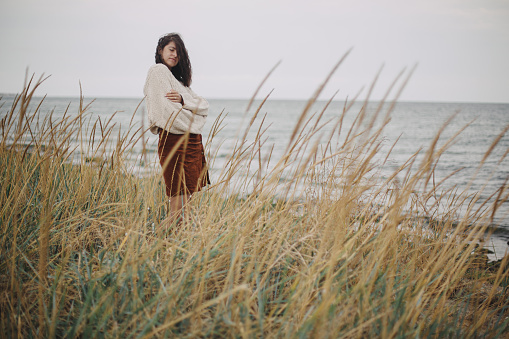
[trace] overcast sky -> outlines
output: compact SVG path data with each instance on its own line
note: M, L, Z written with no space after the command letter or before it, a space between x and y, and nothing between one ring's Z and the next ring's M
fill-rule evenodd
M231 0L130 1L88 0L1 0L0 5L0 93L18 93L22 87L26 68L32 73L52 75L37 93L52 96L78 96L80 80L86 98L101 97L141 97L147 69L153 64L155 48L158 38L168 32L180 32L189 51L194 73L192 88L199 94L208 98L249 98L267 73L279 60L283 61L262 88L258 97L264 96L274 88L272 98L305 99L310 97L339 59L352 47L350 54L334 75L320 98L327 99L338 90L337 99L354 96L363 86L365 94L380 67L384 67L373 95L374 100L382 97L389 85L401 70L417 67L402 95L401 100L420 101L509 102L509 0L433 0L419 1L397 0L372 1L364 0L259 0L253 1Z

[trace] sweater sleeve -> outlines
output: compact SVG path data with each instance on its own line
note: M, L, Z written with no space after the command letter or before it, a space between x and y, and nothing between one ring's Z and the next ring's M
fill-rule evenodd
M186 88L187 92L181 94L183 101L183 107L199 115L204 116L208 116L209 104L206 99L197 95L197 94L193 92L190 88Z
M188 130L194 119L193 117L194 113L186 108L183 108L181 104L170 101L164 95L175 86L166 72L165 66L161 67L151 67L148 73L144 91L146 98L149 122L153 125L169 130L173 130L182 133Z

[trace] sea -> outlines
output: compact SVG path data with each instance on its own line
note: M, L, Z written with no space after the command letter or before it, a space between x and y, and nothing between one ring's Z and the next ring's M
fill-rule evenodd
M375 121L379 126L386 112L390 109L390 119L380 136L382 158L373 160L385 163L380 176L388 176L415 155L420 162L440 131L440 137L436 143L436 150L450 141L435 167L436 182L447 177L445 188L455 186L457 190L479 195L481 202L496 194L503 187L508 188L509 170L509 134L506 130L509 125L509 103L474 103L406 102L386 103L381 106L378 102L359 102L351 103L339 100L330 102L318 100L307 111L307 117L317 116L324 112L321 120L322 128L316 137L326 136L340 127L335 123L342 117L342 135L346 134L361 111L365 111L365 124ZM248 125L253 123L247 139L254 137L258 131L263 131L263 149L270 154L271 161L276 161L284 155L296 125L309 102L308 100L287 100L269 99L262 104L261 99L250 103L249 99L209 99L210 109L203 135L205 142L215 133L211 143L207 144L207 153L214 156L209 161L212 182L219 175L226 164L236 143L243 135ZM124 131L148 127L143 98L83 98L83 106L88 105L86 116L89 122L86 128L90 130L94 122L99 119L103 125L113 126L111 135L115 136ZM46 97L34 97L28 111L34 111L38 105L41 119L50 114L54 120L65 116L76 116L79 110L80 98ZM495 253L489 255L492 260L501 259L509 249L509 201L505 201L499 207L493 221L493 233L487 246ZM139 159L144 156L156 169L157 159L157 137L149 132L145 134L145 144L140 141L129 150L134 168L132 172L143 176L147 169ZM0 94L0 119L4 118L16 97L10 94ZM379 118L374 119L375 112L381 107Z

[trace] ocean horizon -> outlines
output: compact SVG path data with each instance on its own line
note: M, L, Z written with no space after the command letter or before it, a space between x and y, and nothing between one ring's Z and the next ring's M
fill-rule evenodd
M509 102L488 101L442 100L413 100L403 99L405 100L398 99L397 102L402 103L447 104L500 104L504 105L509 104ZM101 95L97 96L91 95L83 95L84 101L99 100L142 100L144 96L123 96ZM253 98L249 97L233 97L229 98L225 97L205 97L209 101L239 101L248 102ZM271 101L287 101L306 102L310 100L310 98L292 98L274 97L270 96L268 100ZM80 96L72 95L46 95L47 98L56 99L69 99L72 101L80 99ZM4 98L15 97L19 93L0 92L0 98ZM332 102L343 102L352 98L334 98ZM331 99L321 96L316 100L319 102L327 102ZM381 99L372 98L367 101L372 103L381 101ZM255 100L259 102L263 100L262 95L259 94ZM41 99L45 96L37 95L33 99ZM357 102L364 102L361 97ZM393 100L385 100L389 102Z

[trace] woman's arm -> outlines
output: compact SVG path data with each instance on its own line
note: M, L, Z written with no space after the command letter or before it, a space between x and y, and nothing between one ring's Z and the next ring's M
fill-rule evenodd
M148 73L144 91L146 98L147 109L150 123L169 130L173 130L178 133L185 133L189 128L193 122L194 118L194 113L187 109L183 108L181 104L172 101L165 97L169 90L175 86L172 82L170 74L166 74L170 72L164 65L159 66L157 65L150 68Z
M170 92L166 93L165 97L171 101L177 103L179 103L183 105L183 100L181 94L179 94L176 90L172 89L171 88Z
M197 95L197 94L193 92L190 88L186 88L188 92L180 93L183 100L182 104L184 108L189 110L199 115L208 116L209 104L206 99Z
M193 112L194 113L206 117L208 114L209 104L205 98L199 96L191 90L191 88L185 86L176 79L173 75L165 66L161 65L159 68L166 77L169 82L169 86L172 87L170 91L165 93L165 97L172 102L181 104L183 108Z

